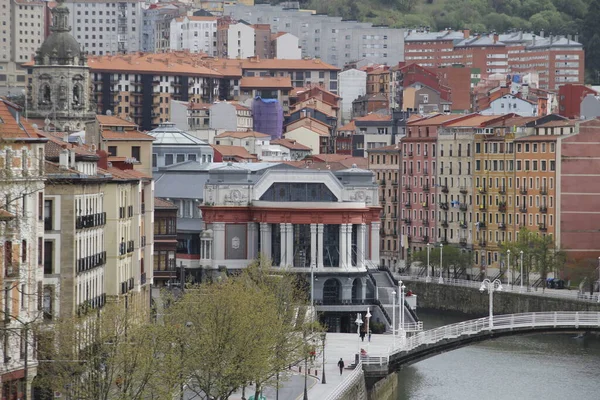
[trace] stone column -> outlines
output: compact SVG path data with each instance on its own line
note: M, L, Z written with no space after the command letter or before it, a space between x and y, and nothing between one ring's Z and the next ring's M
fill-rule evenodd
M270 237L268 239L267 236L270 233L268 227L269 229L269 224L262 222L260 224L260 230L261 246L260 253L262 253L266 258L270 257L270 245L269 247Z
M286 266L287 258L287 251L286 246L287 248L286 233L286 224L281 222L280 227L280 264L281 268Z
M311 238L311 243L310 266L311 268L315 268L317 264L317 225L315 224L311 224L310 226Z
M348 266L347 259L347 224L340 224L339 253L339 266L344 268Z
M367 281L366 283L367 279L366 278L362 278L364 279L361 279L362 287L362 299L363 303L364 303L366 299Z
M257 232L257 228L256 223L252 222L247 222L247 255L248 259L256 259L258 254Z
M323 240L324 224L317 224L317 268L323 268L324 266L323 262L324 248Z
M347 224L347 233L346 237L347 241L347 264L349 267L353 267L353 257L352 238L352 234L353 224Z
M293 232L293 224L289 223L286 224L287 228L287 260L286 264L291 267L293 267L294 251L294 246L293 241L294 237Z
M380 262L380 256L379 258L380 248L380 237L379 233L380 229L380 222L378 221L376 222L371 222L371 260L374 266L379 266Z
M357 240L357 268L365 268L366 240L366 224L362 223L358 225Z
M214 261L220 262L225 259L225 247L226 243L225 238L225 223L218 222L212 224L213 232L214 235L213 246Z

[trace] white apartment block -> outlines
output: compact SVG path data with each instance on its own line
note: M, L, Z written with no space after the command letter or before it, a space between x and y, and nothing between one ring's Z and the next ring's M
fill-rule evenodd
M236 58L243 59L255 56L255 31L253 27L240 21L239 23L231 24L219 28L217 34L218 48L218 52L217 56L227 58L235 59Z
M273 54L274 58L281 59L302 59L302 50L299 44L299 38L289 33L281 32L276 34L272 44L273 48Z
M26 70L21 68L21 64L30 61L44 40L46 3L39 1L13 0L0 0L0 95L8 93L14 87L25 88ZM13 94L20 94L20 89L13 89Z
M170 50L188 50L193 53L205 53L210 56L217 56L217 17L195 16L185 16L171 20L170 25Z
M142 51L147 52L161 52L170 49L171 39L171 21L175 18L186 13L187 7L180 5L168 3L157 3L151 5L148 9L144 10L143 15L142 44Z
M135 52L141 50L142 26L143 13L145 5L145 1L135 0L121 1L117 2L109 0L73 0L66 3L69 10L70 24L72 28L71 32L80 44L83 50L93 55L98 55Z

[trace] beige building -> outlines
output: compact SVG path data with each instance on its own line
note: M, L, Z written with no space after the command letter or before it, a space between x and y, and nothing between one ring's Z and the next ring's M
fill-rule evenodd
M26 69L21 68L21 64L30 61L44 40L46 26L45 22L46 2L38 1L14 0L0 0L0 95L10 93L20 95L26 84Z
M216 136L214 144L219 145L239 146L245 148L249 153L260 157L262 155L263 149L268 149L270 142L270 135L258 132L252 131L240 132L242 131L235 131L231 132L224 132Z
M0 354L3 364L0 381L4 393L13 393L20 398L24 398L24 387L27 393L27 397L31 399L31 384L37 373L37 356L34 347L25 345L33 342L32 326L40 320L44 256L43 247L44 157L44 146L46 139L39 136L31 125L20 116L20 108L0 98L0 172L0 283L2 287L0 295L2 322ZM27 363L27 374L25 374L25 363Z
M288 124L285 128L284 138L287 139L293 140L303 145L311 148L313 155L327 153L330 136L329 131L329 126L322 122L309 117L305 117Z
M392 269L398 268L399 264L400 248L398 230L399 232L398 215L399 179L401 152L400 148L396 144L391 146L369 149L367 155L369 170L373 172L375 179L379 186L379 199L382 209L380 235L380 265L389 267Z

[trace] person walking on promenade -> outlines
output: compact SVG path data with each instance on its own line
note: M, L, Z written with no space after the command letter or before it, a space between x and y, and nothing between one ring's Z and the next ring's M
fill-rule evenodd
M339 368L340 372L340 374L341 376L343 371L345 364L344 366L344 362L342 358L341 357L337 364Z
M365 336L365 332L363 329L360 333L360 337L362 341L363 343L364 341Z

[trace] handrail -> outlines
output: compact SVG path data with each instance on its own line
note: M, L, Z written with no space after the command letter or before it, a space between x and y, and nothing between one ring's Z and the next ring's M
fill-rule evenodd
M387 354L382 354L381 357L386 356L390 357L396 354L413 350L423 345L430 345L445 340L458 338L462 336L469 336L483 332L490 332L509 329L545 327L589 327L600 328L600 312L582 311L584 312L547 312L512 314L494 316L491 320L487 317L452 324L421 332L407 338ZM370 360L365 360L364 364L370 364Z
M363 367L362 369L363 360L359 360L359 361L354 370L352 370L342 382L327 396L326 400L336 400L341 399L346 391L355 384L358 380L362 379L363 373Z

